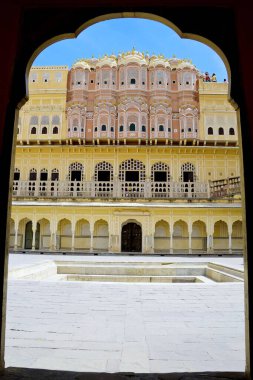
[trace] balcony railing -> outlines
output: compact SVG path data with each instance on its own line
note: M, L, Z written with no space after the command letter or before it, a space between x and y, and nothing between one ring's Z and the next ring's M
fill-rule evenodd
M34 181L13 181L13 197L56 198L94 198L137 199L135 198L150 199L197 198L209 198L209 188L208 183L194 182L151 182L147 181L143 182L127 181L123 182L114 180L115 181L94 182L96 181L68 181L64 182L58 181L42 181L38 180Z
M241 193L241 188L240 177L236 176L238 177L231 177L210 182L210 194L212 198L226 197L230 197Z

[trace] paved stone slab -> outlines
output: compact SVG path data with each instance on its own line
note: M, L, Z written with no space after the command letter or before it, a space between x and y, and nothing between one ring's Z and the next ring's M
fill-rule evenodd
M6 346L6 366L55 369L60 370L94 372L126 372L151 373L199 371L244 371L245 364L244 339L244 310L243 283L173 284L113 283L10 280L8 290ZM236 265L240 265L238 258Z

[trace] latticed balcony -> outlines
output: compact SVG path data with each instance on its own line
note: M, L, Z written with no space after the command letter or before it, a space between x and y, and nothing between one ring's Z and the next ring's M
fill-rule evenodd
M43 181L39 180L27 181L13 181L13 196L19 198L75 198L82 198L131 199L206 199L225 198L236 194L240 194L240 177L235 177L232 179L228 178L225 185L220 183L222 181L204 182L162 182L140 181L122 181L116 180L99 182L101 181Z

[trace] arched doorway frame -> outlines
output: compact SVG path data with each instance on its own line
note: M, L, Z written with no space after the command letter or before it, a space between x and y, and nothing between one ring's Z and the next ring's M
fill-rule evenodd
M180 32L179 35L184 38L191 38L207 44L208 46L213 47L216 52L220 51L219 52L219 54L222 58L226 66L228 71L229 81L230 82L231 75L230 74L229 65L226 65L224 58L226 56L221 52L221 51L216 45L212 43L206 38L195 35L196 34L182 33L178 27L173 28L171 24L168 20L164 19L167 21L162 23L171 27L176 31L176 29ZM64 38L73 38L69 35L71 34L62 35L62 34L52 39L46 41L48 42L43 42L37 50L34 50L38 53L37 54L52 43L60 40ZM122 12L124 13L119 13L120 17L143 17L143 13L127 12ZM1 206L2 208L5 212L5 214L2 221L2 225L6 227L6 219L5 215L7 215L7 211L6 206ZM14 109L12 109L12 110L7 116L7 125L9 121L9 124L14 115ZM250 190L248 185L247 196L248 208L249 212L250 210L249 206L251 205L250 196ZM110 18L117 18L115 17L110 17L109 18L110 14L105 15L101 16L99 16L100 21ZM181 21L184 25L188 22L183 15L181 9L180 12L182 14L179 18L179 20L181 16ZM161 21L162 17L158 16L150 17L154 15L149 14L148 18L153 19L157 18L156 19L156 21ZM7 163L8 166L10 162L10 154L6 153L6 150L4 150L4 155L8 158ZM95 22L92 22L94 19L87 21L87 23L85 23L86 27L93 24ZM80 33L81 30L83 30L83 26L79 28L78 28L76 32L72 34L71 35L71 36L75 36L79 33L77 33L78 29ZM8 192L7 188L6 188L3 193L5 196L3 200L4 201L6 205L6 195ZM3 236L7 235L8 236L8 228L1 229L0 227L0 230L3 230L4 235ZM247 370L249 373L250 369L249 364L250 364L249 357L246 358L248 358L247 363L248 365ZM6 185L7 187L8 177L9 179L9 174L5 174L4 179L7 179ZM248 300L248 296L247 283L246 281L246 300ZM25 96L20 103L19 101L19 106L25 103ZM245 160L246 163L246 156L250 157L250 153L249 152L244 154ZM213 25L213 29L220 29L218 28L217 27L218 23L216 22L214 26ZM251 217L247 215L247 219L250 224L251 224ZM3 292L5 295L6 291L6 283L4 283L4 288ZM234 60L235 64L234 66L236 72L237 67L235 63L239 61ZM247 146L250 147L250 142L246 143L246 139L244 139ZM245 138L249 133L247 130L244 135ZM14 100L18 98L13 97L15 99L12 98L11 104L13 105L13 100ZM191 20L191 17L188 13L188 17L187 20ZM24 68L24 66L21 66L20 68L21 72ZM32 59L31 58L29 62L34 60L35 54ZM15 122L15 129L17 129L17 122ZM253 245L250 241L248 241L249 245L249 246ZM248 304L246 301L247 313L248 311ZM29 69L28 65L27 68L26 73L28 73ZM246 103L244 103L244 111L246 108ZM238 85L238 80L233 82ZM245 118L244 116L244 121L248 120L247 119L247 115ZM1 336L1 342L5 341L4 340ZM244 233L246 236L246 231L244 227ZM251 265L247 266L246 267L246 269L250 268L250 266ZM249 343L248 345L248 356L249 354ZM3 354L3 342L2 345L2 351L1 351ZM42 41L38 39L38 44ZM247 265L248 261L246 259L245 263ZM12 130L9 135L12 136ZM157 13L162 12L160 9ZM196 15L196 20L198 19L199 15L198 16L198 17ZM199 25L203 25L202 21ZM246 217L244 213L244 221ZM6 242L5 238L2 242ZM7 256L7 248L5 251ZM4 310L5 311L5 304L4 304L3 309L4 307ZM231 99L230 97L231 102L235 104ZM194 12L197 11L195 7ZM173 18L173 11L171 17ZM248 116L249 118L250 116L250 112ZM238 121L239 119L239 113L238 115ZM249 166L248 168L248 174L249 172ZM9 244L5 244L6 247ZM247 329L247 333L249 334L249 332ZM46 27L46 22L45 25L45 29L48 25ZM185 27L187 30L187 25ZM234 27L233 31L235 29L235 25ZM35 39L35 40L37 44L37 40ZM248 314L247 316L246 314L246 320L247 318ZM236 93L236 90L233 91ZM17 112L16 111L16 116L17 116ZM216 17L216 21L217 21L217 17ZM201 30L201 26L199 26L200 28ZM232 56L233 52L231 52ZM240 86L237 88L241 88ZM238 95L239 97L240 99L240 95ZM239 134L240 136L240 132L239 130ZM4 263L4 259L2 259L3 261ZM4 312L2 313L4 314L6 313ZM3 364L3 360L2 358L2 362ZM21 82L21 78L20 81L18 82ZM246 214L249 215L250 213ZM188 28L189 30L189 25ZM8 242L8 237L7 239ZM3 246L4 248L4 243ZM5 259L6 261L6 256ZM216 15L217 16L217 12ZM17 121L17 117L16 118Z
M141 251L140 253L144 252L144 239L143 226L141 222L133 218L134 219L128 219L121 224L120 233L120 243L119 245L121 251L122 247L122 231L124 226L130 223L134 223L141 227L141 232Z

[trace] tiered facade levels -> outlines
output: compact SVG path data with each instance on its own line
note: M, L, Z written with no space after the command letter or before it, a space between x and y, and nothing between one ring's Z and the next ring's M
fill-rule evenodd
M134 251L146 253L183 251L188 252L195 250L212 252L218 249L228 251L242 249L242 235L240 195L240 169L236 112L227 99L228 83L204 82L201 73L188 61L175 58L167 59L161 56L148 56L135 51L116 56L78 60L69 71L67 67L32 67L29 78L29 100L20 111L18 126L11 229L11 247L16 249L65 250L128 252Z

